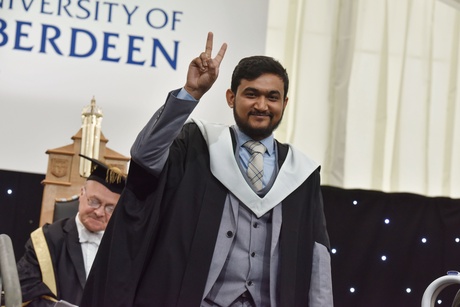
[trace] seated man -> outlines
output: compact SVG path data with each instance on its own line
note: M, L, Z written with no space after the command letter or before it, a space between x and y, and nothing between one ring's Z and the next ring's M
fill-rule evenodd
M33 232L25 247L25 254L18 262L17 266L24 303L30 303L26 306L54 306L57 301L64 301L75 305L79 305L87 278L101 239L108 222L118 201L125 184L125 177L118 169L109 167L99 161L80 155L92 161L93 170L81 189L78 212L75 217L61 219L51 224L47 224Z

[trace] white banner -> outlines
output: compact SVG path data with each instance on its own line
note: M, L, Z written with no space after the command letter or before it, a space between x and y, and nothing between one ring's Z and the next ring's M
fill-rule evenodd
M225 41L229 46L220 71L220 76L214 86L203 99L192 116L218 122L232 123L232 112L225 102L225 90L230 87L230 79L233 68L242 57L265 53L268 0L170 0L132 1L108 0L0 0L0 103L1 107L0 134L0 169L38 173L46 173L48 158L44 151L73 143L71 138L81 127L81 110L95 97L97 105L103 109L102 131L109 142L106 146L128 157L130 147L137 134L153 113L163 102L169 90L183 87L189 62L204 50L207 32L214 32L214 55Z

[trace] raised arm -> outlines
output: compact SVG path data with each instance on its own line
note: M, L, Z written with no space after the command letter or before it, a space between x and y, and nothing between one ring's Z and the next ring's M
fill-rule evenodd
M227 46L224 42L217 55L212 59L213 33L209 32L207 38L205 51L191 61L189 67L185 86L179 91L174 91L170 93L165 103L153 116L137 137L131 149L131 156L134 161L154 175L158 175L163 168L169 153L169 148L173 141L179 133L183 125L203 95L212 87L218 76L220 64L225 54Z

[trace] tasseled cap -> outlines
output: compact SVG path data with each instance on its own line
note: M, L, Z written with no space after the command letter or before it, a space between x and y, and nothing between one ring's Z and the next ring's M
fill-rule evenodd
M81 154L78 155L92 162L91 167L91 173L87 180L93 180L98 182L106 187L111 191L120 195L126 183L126 175L119 168L107 165L95 159L94 159Z

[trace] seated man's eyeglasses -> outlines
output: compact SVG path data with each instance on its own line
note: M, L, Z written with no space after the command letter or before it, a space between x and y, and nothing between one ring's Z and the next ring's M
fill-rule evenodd
M98 199L94 198L88 198L86 191L86 187L83 187L84 192L86 196L88 206L94 209L97 209L101 207L102 205L100 201ZM113 212L115 208L115 205L104 205L104 209L107 214L111 215Z

